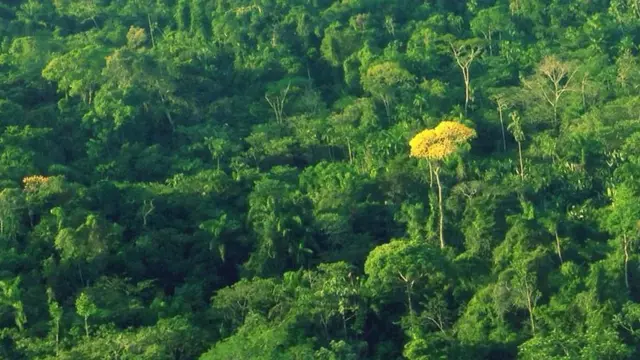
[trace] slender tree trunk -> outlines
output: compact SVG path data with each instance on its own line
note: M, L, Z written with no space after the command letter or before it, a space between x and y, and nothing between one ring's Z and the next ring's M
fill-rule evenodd
M89 338L89 331L88 320L88 316L84 316L84 320L85 332L87 338Z
M557 230L555 230L556 247L556 250L559 257L560 262L563 263L563 259L562 257L560 239Z
M468 114L468 110L469 96L469 91L468 84L465 84L466 89L465 90L465 106L464 108L465 112L465 116L469 115Z
M55 341L56 357L59 353L59 340L60 324L60 320L56 320L55 325L56 323L56 328Z
M492 30L488 31L488 38L489 48L490 56L493 56L493 52L492 35Z
M348 338L347 323L346 317L344 311L341 312L343 326L343 330L345 338Z
M629 262L628 244L628 240L626 235L623 235L623 240L624 260L625 284L627 289L629 289L628 260Z
M149 215L153 212L155 208L153 203L153 199L149 202L149 206L148 210L145 211L143 215L143 228L146 228L147 226L147 222ZM144 203L145 209L147 205L147 204L146 200Z
M325 333L325 338L329 339L330 337L330 333L329 335L327 320L326 321L323 315L320 316L320 321L323 327L324 335Z
M530 322L532 333L534 336L536 331L534 318L533 311L534 310L532 301L531 297L532 295L529 291L527 294L527 303L530 321Z
M390 100L385 96L383 96L382 99L385 109L386 113L389 123L390 123L391 115Z
M466 117L468 113L468 106L470 98L470 77L469 68L467 67L467 69L463 68L463 74L465 85L465 105L464 109Z
M507 152L506 151L506 139L504 123L503 118L503 112L501 107L499 105L498 109L501 126L502 139L503 143L503 151Z
M524 170L522 152L521 147L521 143L522 142L518 141L519 163L520 165L520 175L522 180L524 181Z
M587 76L586 76L582 78L584 79L583 80L581 84L581 90L582 96L583 110L586 110L587 105L586 104L586 93L585 95L586 89L586 82Z
M443 204L442 187L439 174L439 166L434 169L438 190L438 195L439 217L439 232L440 246L442 249L445 247L444 232L444 219Z
M150 36L152 44L152 48L155 48L155 42L153 28L151 22L150 16L147 12L147 17L150 34Z
M410 315L413 315L412 298L412 294L411 296L412 291L413 281L407 284L407 295L409 311Z
M77 267L78 265L79 278L80 276L81 283L83 287L87 285L84 283L83 274L82 270L80 265L78 263Z
M175 124L171 115L169 111L167 110L165 110L165 114L170 124L173 131L175 131Z

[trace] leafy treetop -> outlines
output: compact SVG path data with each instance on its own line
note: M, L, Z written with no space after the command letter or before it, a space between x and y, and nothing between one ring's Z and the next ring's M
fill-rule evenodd
M476 131L460 123L453 121L443 121L433 129L428 129L424 130L413 137L410 142L411 150L411 157L424 158L431 160L442 160L456 151L457 146L466 142L476 136Z

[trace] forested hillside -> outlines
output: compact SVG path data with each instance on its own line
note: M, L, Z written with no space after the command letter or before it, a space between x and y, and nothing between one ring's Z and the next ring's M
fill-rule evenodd
M640 3L635 0L3 0L0 4L0 359L200 359L204 360L515 359L638 359L640 353Z

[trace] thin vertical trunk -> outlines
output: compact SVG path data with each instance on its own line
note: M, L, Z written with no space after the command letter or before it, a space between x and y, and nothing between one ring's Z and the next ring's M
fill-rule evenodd
M402 272L398 272L398 274L401 280L405 283L406 287L406 292L409 311L410 315L413 315L412 298L411 294L412 290L415 280L413 280L409 281L409 278L401 273Z
M493 52L492 35L492 31L488 31L488 39L490 54L490 56L493 56Z
M85 332L87 339L89 336L89 331L88 320L88 316L84 316L84 320Z
M439 231L440 247L443 249L445 246L444 233L443 228L444 230L444 219L443 204L442 187L439 174L439 169L437 166L434 171L438 188L438 195L439 217Z
M412 282L407 284L407 292L408 304L410 315L413 315L412 299L411 292L412 292L413 280Z
M148 26L149 26L150 36L152 44L152 47L155 48L155 42L153 28L151 22L150 16L151 15L147 14Z
M522 180L524 181L524 170L522 152L521 147L521 143L522 142L518 141L519 163L520 165L520 175Z
M506 151L506 140L505 129L503 119L503 114L502 109L499 105L498 109L501 126L502 139L503 145L503 151L507 152Z
M581 86L582 99L583 105L583 110L586 110L586 93L585 95L586 89L586 75L583 79Z
M385 109L386 113L389 123L390 123L391 116L390 101L386 96L383 96L382 99Z
M80 265L78 263L78 269L79 275L81 282L81 283L83 287L86 286L84 282L82 270Z
M324 317L323 315L320 315L320 321L323 327L324 335L325 333L325 338L329 339L330 338L330 334L328 330L328 322Z
M628 263L629 259L628 246L628 240L626 235L623 235L623 240L624 260L625 284L627 289L629 289L629 282Z
M464 107L465 112L465 116L469 115L468 114L468 110L469 96L469 91L468 84L465 84L466 89L465 90L465 109Z
M147 226L148 216L153 212L155 208L153 202L153 200L151 200L149 204L149 208L145 212L143 215L143 228L146 228ZM147 202L145 200L144 204L145 208L147 206Z
M560 262L563 263L563 259L562 257L560 239L557 230L555 230L556 247L556 249Z
M464 107L465 112L465 116L467 116L468 112L468 106L470 98L470 77L469 68L467 67L463 69L463 74L465 85L465 109Z
M528 309L529 311L530 322L532 333L534 336L536 331L534 318L533 313L533 305L531 297L532 295L529 291L527 294Z
M347 322L346 317L344 311L342 311L341 314L342 316L343 330L345 338L348 338L348 334L346 322Z
M55 341L56 357L59 353L59 340L60 324L60 320L56 320L56 328Z

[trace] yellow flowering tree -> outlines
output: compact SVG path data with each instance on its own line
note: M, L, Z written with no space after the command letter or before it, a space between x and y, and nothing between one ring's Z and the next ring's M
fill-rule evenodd
M443 204L442 187L439 174L441 166L441 161L457 151L458 147L476 136L476 132L472 129L460 123L452 121L443 121L433 129L426 129L414 136L410 142L411 151L410 156L418 158L427 159L433 167L433 174L435 175L438 188L439 220L439 235L441 248L445 247L444 234L444 221Z
M32 176L28 176L23 178L24 191L28 192L32 192L37 191L40 186L48 182L49 178L44 176L38 175L34 175Z

